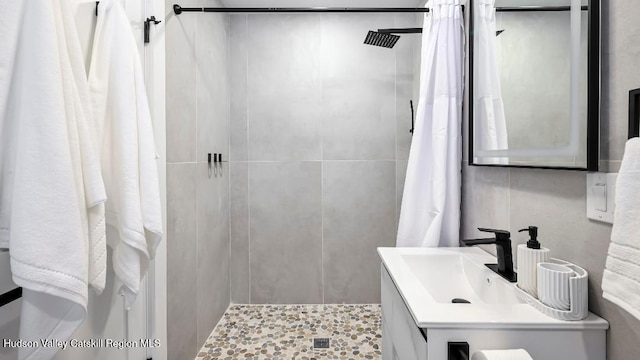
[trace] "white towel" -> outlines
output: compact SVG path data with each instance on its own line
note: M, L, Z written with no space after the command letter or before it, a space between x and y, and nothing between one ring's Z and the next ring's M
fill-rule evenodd
M616 183L615 206L614 220L609 250L602 281L603 297L621 307L640 320L640 190L640 138L632 138L627 141L625 151Z
M162 224L157 167L152 125L147 99L142 68L138 52L129 21L120 0L105 0L100 3L89 76L90 91L97 123L102 132L98 135L101 142L101 159L108 198L107 209L107 242L113 249L113 266L117 277L123 284L119 292L125 297L126 308L130 306L139 292L140 282L146 273L149 264L162 237Z
M100 292L104 286L105 257L103 208L106 198L96 151L92 148L90 108L86 75L70 1L31 0L25 3L20 23L20 36L16 50L9 107L3 122L7 123L16 140L11 150L11 171L2 175L14 183L10 195L1 197L10 201L10 212L1 214L9 219L0 236L10 250L12 275L15 283L24 288L20 335L23 340L68 339L85 317L89 282ZM21 359L49 359L58 351L56 347L20 348L19 355Z
M19 34L22 10L25 2L17 1L8 1L3 4L3 10L0 14L0 249L8 247L11 205L13 193L13 173L15 166L16 134L14 129L15 121L8 121L9 104L14 103L9 101L10 95L10 87L14 70L14 64L17 42Z
M533 360L527 351L523 349L511 349L507 350L484 350L475 352L470 360Z

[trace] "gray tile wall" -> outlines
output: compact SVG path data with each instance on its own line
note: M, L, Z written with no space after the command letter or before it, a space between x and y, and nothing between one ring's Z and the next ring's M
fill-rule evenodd
M197 285L195 280L197 268L197 246L196 242L197 232L196 185L196 164L190 163L167 164L167 173L167 276L168 348L168 356L175 359L186 359L195 353L197 345L197 311Z
M529 225L539 225L540 241L552 250L552 256L562 258L577 263L589 272L589 302L590 310L608 320L610 324L607 346L607 360L635 360L640 352L640 322L615 305L602 298L601 281L610 239L611 226L586 219L586 174L582 172L557 171L528 169L502 169L468 166L465 143L463 170L463 213L461 235L466 238L480 235L475 228L482 226L508 229L512 232L516 245L526 242L526 236L514 232ZM601 135L601 171L618 171L627 135L627 122L628 90L640 87L640 74L637 70L637 60L640 55L640 27L636 20L640 15L640 4L634 2L602 1L602 37L603 41Z
M379 259L375 249L379 246L394 246L396 234L396 198L395 194L396 176L396 161L325 161L323 165L322 185L323 189L323 234L324 302L329 303L365 303L378 302L380 295Z
M189 14L174 16L171 10L173 2L166 3L166 17L167 121L168 276L168 359L192 360L230 303L229 182L230 177L228 163L210 174L207 162L207 153L221 153L228 160L230 107L228 72L229 19L227 15L211 14L204 16ZM218 0L188 0L181 6L220 6Z
M362 45L368 30L386 27L416 27L416 18L412 15L336 15L231 15L230 23L231 124L230 128L231 188L231 295L233 303L378 303L380 299L378 246L395 246L398 210L411 137L409 99L414 99L415 49L420 36L404 35L393 50Z
M249 164L249 210L250 218L249 233L250 239L251 301L257 303L322 303L322 220L321 163L316 161L302 162L258 162Z

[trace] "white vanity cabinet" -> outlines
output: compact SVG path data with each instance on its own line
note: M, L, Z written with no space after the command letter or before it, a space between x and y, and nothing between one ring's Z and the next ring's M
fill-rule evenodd
M417 327L413 318L396 288L392 280L382 264L381 269L382 277L381 290L383 345L382 343L383 360L427 360L427 342L421 330Z

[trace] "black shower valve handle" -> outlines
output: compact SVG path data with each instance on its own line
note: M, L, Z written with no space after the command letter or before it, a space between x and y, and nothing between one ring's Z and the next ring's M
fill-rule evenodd
M412 135L414 132L414 110L413 101L411 100L410 99L411 117L411 129L409 131Z

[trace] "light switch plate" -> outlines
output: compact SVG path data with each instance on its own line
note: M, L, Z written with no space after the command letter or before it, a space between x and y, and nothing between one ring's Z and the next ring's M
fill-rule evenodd
M587 218L612 224L615 210L615 185L617 177L617 173L587 173Z

